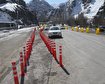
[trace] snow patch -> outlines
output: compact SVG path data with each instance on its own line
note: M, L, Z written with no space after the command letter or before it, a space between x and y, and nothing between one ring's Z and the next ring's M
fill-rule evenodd
M15 3L5 3L7 4L2 4L0 5L0 9L4 10L8 9L7 10L15 12L15 8L16 10L17 6L20 6Z
M28 27L30 28L26 28L15 30L11 30L5 33L2 31L0 31L0 41L5 41L16 37L22 33L31 31L33 28L36 28L34 27Z
M91 3L87 3L88 6L86 8L82 2L82 0L76 0L76 4L73 8L72 11L72 15L75 17L77 17L80 13L84 13L84 16L88 17L90 19L94 18L94 15L95 17L101 7L104 5L104 0L92 0L92 2Z
M104 3L104 0L95 0L95 2L94 3L90 3L90 6L86 10L90 10L89 13L85 14L86 17L88 17L88 18L93 18L98 13L99 10L103 6ZM84 11L85 11L85 10Z
M72 10L72 15L76 17L80 14L83 9L83 5L81 0L77 0L79 1L76 1L76 6L72 9L73 11Z

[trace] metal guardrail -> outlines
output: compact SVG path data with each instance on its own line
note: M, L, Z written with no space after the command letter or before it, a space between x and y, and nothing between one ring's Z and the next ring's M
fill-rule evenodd
M15 29L19 29L16 27L0 27L0 31L3 30L8 30Z

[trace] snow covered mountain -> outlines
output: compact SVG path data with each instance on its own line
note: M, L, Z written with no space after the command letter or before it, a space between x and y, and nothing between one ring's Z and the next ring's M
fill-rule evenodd
M17 4L6 3L8 4L0 4L0 23L9 23L14 22L15 24L15 21L12 21L13 19L9 14L4 11L15 11L15 6L16 8Z
M59 9L60 10L56 9L51 12L54 13L50 15L52 16L53 14L53 17L55 12L55 17L57 15L61 15L63 12L63 16L66 20L66 18L69 18L69 16L79 17L77 16L81 14L81 13L85 14L83 15L89 19L93 19L96 15L97 17L97 15L101 10L101 12L104 11L104 6L103 8L104 4L105 1L103 0L68 0L66 3L60 4Z
M37 13L38 20L44 20L46 18L46 14L54 8L49 4L49 3L44 0L33 0L27 5L29 9L29 10Z
M28 24L37 23L36 15L31 12L25 7L22 5L20 5L16 3L14 3L10 0L11 1L0 4L0 23L15 23L24 24Z
M72 11L71 15L76 16L78 16L78 14L83 13L86 17L91 18L95 18L93 17L97 15L97 14L100 10L100 9L104 4L104 0L73 0L75 1L75 5L72 7ZM85 1L86 1L86 2L85 3Z

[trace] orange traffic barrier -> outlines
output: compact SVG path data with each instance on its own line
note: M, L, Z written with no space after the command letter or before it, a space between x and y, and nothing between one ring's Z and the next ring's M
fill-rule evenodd
M53 55L55 59L56 60L57 60L56 53L56 45L54 41L53 47L54 51L53 50Z
M63 67L62 58L62 46L59 46L59 63L61 67Z
M16 62L12 62L12 67L14 78L14 84L19 84L19 81L17 71L16 66Z
M21 76L22 76L26 75L24 73L24 69L23 56L21 51L20 53L20 66L21 72Z
M55 53L54 52L54 46L53 48L54 43L55 42L51 41L51 54Z
M23 47L24 53L24 68L25 68L27 64L26 55L26 51L25 47Z

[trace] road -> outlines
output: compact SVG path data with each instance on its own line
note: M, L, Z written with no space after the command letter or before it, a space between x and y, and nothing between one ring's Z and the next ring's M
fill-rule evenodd
M32 28L23 28L25 29L14 30L4 31L6 32L0 31L0 77L2 74L3 78L4 76L5 75L10 71L11 63L12 60L17 60L15 61L19 60L19 53L21 49L22 51L22 48L24 45L28 37L29 37L32 30Z
M69 30L64 30L62 31L63 35L63 38L61 39L52 39L56 41L57 51L58 51L58 49L59 45L62 45L63 49L63 62L64 66L68 71L71 74L69 75L68 76L56 62L53 58L52 60L51 54L48 51L45 45L40 38L40 37L37 31L36 36L36 37L31 56L29 62L30 62L30 66L28 66L27 74L25 77L25 83L23 84L105 84L105 44L105 36L103 35L98 35L91 33L82 33ZM1 84L13 84L12 71L11 73L7 75L5 79L3 80ZM59 58L58 56L58 52L57 53L57 58Z
M57 48L59 44L63 46L63 63L66 68L70 73L70 76L66 75L61 69L56 66L60 65L57 65L54 60L52 66L52 71L53 71L57 72L56 76L52 77L50 77L50 81L49 84L105 84L105 36L101 35L90 34L77 32L69 30L65 31L63 31L63 39L55 39L55 40L57 44Z

